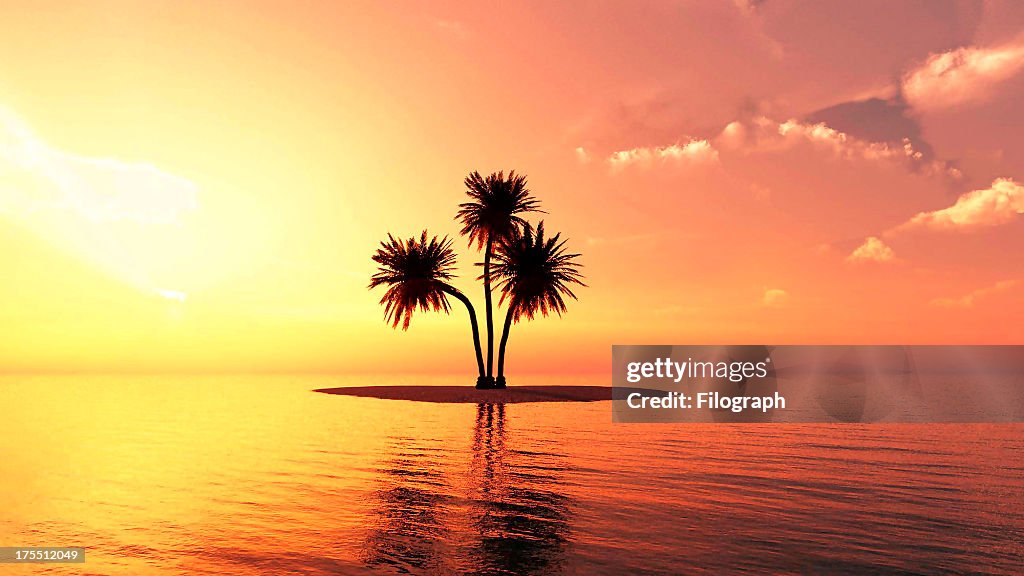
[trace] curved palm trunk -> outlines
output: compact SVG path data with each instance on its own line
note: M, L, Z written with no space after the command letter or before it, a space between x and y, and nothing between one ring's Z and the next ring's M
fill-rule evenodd
M484 366L481 349L480 337L478 323L474 308L468 298L460 291L452 287L448 287L443 290L457 299L466 306L469 314L471 325L479 377L477 383L477 388L486 383L485 378Z
M489 382L493 382L494 337L492 300L490 278L490 262L492 250L492 238L488 234L484 257L483 275L484 283L486 314L487 344L487 363L486 376Z
M498 364L497 377L495 385L498 388L506 388L506 383L504 373L504 364L506 348L511 325L513 317L513 307L510 301L503 328L502 336L499 347L498 358Z

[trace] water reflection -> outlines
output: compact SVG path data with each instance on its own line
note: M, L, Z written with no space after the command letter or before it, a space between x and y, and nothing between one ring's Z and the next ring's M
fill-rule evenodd
M419 443L415 439L403 438L395 441L397 453L391 461L378 470L381 486L376 495L378 502L365 548L365 562L368 566L380 568L390 566L400 573L443 571L445 560L441 547L447 532L449 495L450 491L439 462L440 448Z
M478 404L473 445L473 470L479 484L475 526L479 535L479 546L473 551L476 573L487 574L515 573L519 574L552 573L564 562L569 535L570 500L558 490L558 477L566 472L562 456L549 453L507 449L505 439L505 405Z
M1022 574L1024 550L1024 424L876 425L753 425L622 426L610 422L607 403L547 403L500 406L442 405L324 396L307 392L332 383L291 376L280 378L169 377L140 383L137 377L38 377L0 376L0 396L9 408L0 420L0 491L17 497L0 498L0 542L84 544L88 573L115 576L182 575L560 573L595 575L643 574L818 573ZM994 391L1020 383L1019 373L1004 373L991 383ZM69 574L70 568L42 565L19 573ZM943 381L944 391L978 384L955 375Z
M451 458L452 450L432 445L429 439L393 438L394 456L378 469L380 486L369 519L370 529L364 548L364 563L376 569L389 568L399 573L546 574L558 572L565 560L570 537L571 500L558 488L568 469L565 456L541 450L511 449L506 435L506 407L501 404L478 404L468 462Z

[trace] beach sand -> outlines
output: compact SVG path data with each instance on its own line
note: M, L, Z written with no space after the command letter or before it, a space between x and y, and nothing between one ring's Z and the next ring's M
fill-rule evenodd
M383 399L441 403L497 403L552 402L587 402L612 400L612 387L606 386L519 386L496 390L478 390L470 386L365 386L355 387L324 388L313 391L322 393Z

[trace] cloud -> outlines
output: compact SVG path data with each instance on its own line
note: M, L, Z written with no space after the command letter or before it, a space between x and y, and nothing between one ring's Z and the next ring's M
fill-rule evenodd
M938 307L955 308L972 308L978 300L1008 291L1022 284L1020 280L1006 280L998 282L991 286L975 290L959 298L937 298L932 300L931 304Z
M909 138L904 138L897 144L864 140L856 138L830 127L824 123L802 123L795 120L789 120L778 125L778 132L784 139L808 141L830 149L837 155L847 158L861 158L867 160L894 160L918 163L924 160L924 154L915 148ZM948 171L944 165L939 171Z
M990 97L999 84L1015 76L1024 66L1024 39L993 48L964 47L930 56L921 66L906 73L902 79L902 88L904 96L913 107L921 110L940 109L984 100Z
M607 159L615 172L630 166L652 167L662 164L717 162L721 154L746 154L785 151L808 145L848 161L858 160L899 163L905 165L912 172L929 176L937 176L956 181L963 179L962 173L950 163L931 159L930 149L921 151L908 136L895 141L874 141L861 139L834 128L824 122L808 122L792 119L781 122L763 116L746 120L736 120L726 124L715 137L708 139L693 139L682 145L677 143L665 146L646 146L613 152ZM589 158L589 153L581 148L576 148L577 159Z
M820 109L807 115L802 121L813 124L823 123L861 141L889 143L897 148L905 148L904 143L910 141L914 150L920 153L919 158L930 158L934 155L931 146L925 141L919 119L914 116L910 107L902 98L897 96L885 98L874 96L863 99L847 101Z
M1008 223L1024 212L1024 187L1009 178L1001 178L993 181L989 188L963 193L951 207L930 212L920 212L896 230L904 230L924 228L934 230L965 230L996 226Z
M183 303L187 300L187 293L181 291L159 288L154 291L161 297L170 300L174 300Z
M0 213L23 216L50 210L68 211L94 222L129 221L166 224L175 223L181 213L197 209L196 186L186 179L164 172L149 164L124 162L116 159L80 156L52 147L37 137L26 123L11 111L0 106Z
M671 162L689 162L700 163L714 161L718 159L718 152L708 140L694 139L683 145L675 144L662 147L640 147L627 150L617 151L611 154L609 161L613 168L617 170L633 165L650 166L658 162L664 163Z
M761 117L746 121L735 121L728 124L714 140L716 145L724 152L729 151L742 153L785 150L808 144L842 159L902 163L914 172L958 180L962 178L960 171L948 163L929 159L925 152L917 148L909 137L903 137L898 142L865 140L836 129L824 122L805 122L794 119L778 122L766 117Z
M575 148L575 154L578 161L582 164L588 164L591 160L591 155L584 147L580 146L580 147Z
M784 306L787 302L789 298L789 294L785 290L775 288L771 289L765 289L762 299L763 306L776 308Z
M864 243L857 247L846 259L849 262L855 263L862 262L890 262L894 260L895 256L893 250L877 237L872 236L866 239Z

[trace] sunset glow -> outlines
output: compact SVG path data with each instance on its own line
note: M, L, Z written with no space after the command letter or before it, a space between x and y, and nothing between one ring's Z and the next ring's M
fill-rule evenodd
M391 330L367 285L375 267L369 257L389 232L405 238L423 231L454 238L460 261L455 285L480 302L478 251L467 246L454 219L467 172L513 170L526 174L551 230L560 232L583 263L589 289L563 316L518 325L508 346L522 372L602 372L615 343L1019 343L1023 337L1024 147L1019 130L1024 84L1024 14L1014 3L989 2L974 8L903 3L854 16L838 4L789 9L786 2L659 3L642 12L627 4L514 3L495 19L491 7L442 3L113 3L0 11L0 223L5 281L0 286L0 366L7 371L167 371L460 372L473 366L463 313L419 315L408 332Z
M814 0L303 0L38 0L0 4L0 402L0 572L122 576L443 574L1019 574L1024 561L1024 163L1024 2L1017 0L818 1Z

